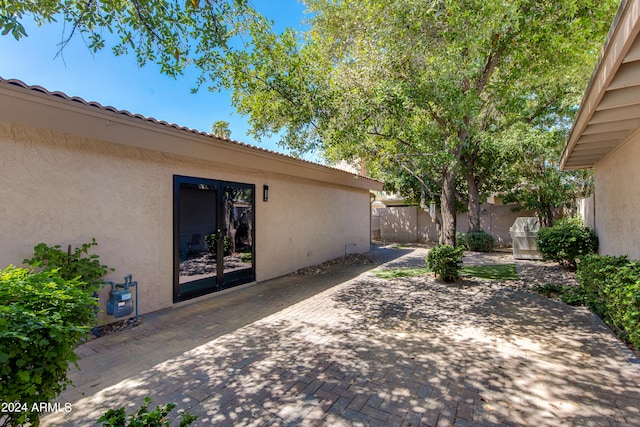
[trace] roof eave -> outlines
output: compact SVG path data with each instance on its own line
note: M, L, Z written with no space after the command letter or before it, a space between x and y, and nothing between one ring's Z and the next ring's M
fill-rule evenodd
M157 151L184 156L213 160L219 162L243 160L243 166L251 169L288 175L358 188L378 191L382 189L383 183L374 179L300 159L236 141L219 138L212 135L165 122L109 107L75 97L71 97L59 92L51 92L38 86L28 86L19 80L5 80L0 77L0 92L7 101L0 103L0 120L55 131ZM211 146L215 146L217 150L211 150Z
M614 78L624 59L640 30L640 2L623 0L619 7L615 18L612 24L600 58L588 85L561 156L560 165L560 170L592 168L598 160L591 159L585 162L575 161L570 161L577 143L596 111L611 82Z

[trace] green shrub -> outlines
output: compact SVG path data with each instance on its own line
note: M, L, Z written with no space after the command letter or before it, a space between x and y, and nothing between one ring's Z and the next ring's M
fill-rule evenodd
M70 361L75 363L79 357L73 351L89 330L88 326L94 319L97 302L84 287L84 283L76 278L64 279L56 269L33 273L28 270L10 266L0 272L0 402L20 402L27 411L5 413L7 425L22 425L25 421L37 426L40 414L31 410L35 404L52 400L71 383L66 376Z
M490 252L493 250L494 242L494 237L482 230L480 231L475 231L464 233L457 233L456 241L458 246L463 246L466 250L476 252Z
M578 306L585 305L586 303L584 288L581 286L567 286L565 285L561 296L561 300L567 304L574 306Z
M636 347L640 349L640 261L631 261L625 256L616 257L591 255L584 257L578 265L577 275L585 297L585 304L608 324L618 331L622 337Z
M585 305L592 311L604 319L606 317L607 309L608 288L615 284L614 279L619 269L628 265L631 261L625 256L618 257L608 256L590 255L583 257L577 270L576 274L585 297Z
M610 319L612 324L618 329L624 331L625 337L635 348L640 348L640 262L632 262L620 269L613 278L614 282L608 287L606 291L608 295L607 314Z
M148 410L151 400L149 397L145 397L144 402L138 411L129 415L128 420L126 415L125 408L122 407L116 410L110 409L97 420L105 427L155 427L170 426L171 421L166 418L170 411L174 409L176 405L173 403L166 403L163 407L158 406L152 411ZM198 417L184 411L179 427L185 427L191 425Z
M67 251L63 251L60 245L50 247L43 242L34 247L34 254L33 258L23 260L23 263L28 265L33 269L40 269L45 270L58 269L61 277L68 280L80 277L84 288L91 292L96 292L104 282L102 278L109 272L114 271L114 269L100 263L98 255L94 254L89 255L89 249L93 246L98 246L94 237L91 243L82 244L80 248L76 248L72 253L70 245Z
M217 235L214 233L205 235L205 241L207 245L209 253L215 254L217 250ZM224 255L230 255L230 242L228 236L223 236L223 245Z
M447 282L452 282L458 279L460 270L462 267L462 259L464 248L462 247L455 248L449 245L439 245L429 250L426 260L428 267L442 279Z
M583 226L579 219L569 219L560 222L556 225L552 227L540 229L536 236L536 241L538 250L545 260L555 261L568 266L575 268L579 258L596 252L598 247L598 239L594 232L588 228Z

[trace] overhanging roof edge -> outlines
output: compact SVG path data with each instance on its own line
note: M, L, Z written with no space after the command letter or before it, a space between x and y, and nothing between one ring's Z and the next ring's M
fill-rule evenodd
M622 0L611 26L600 57L590 79L563 150L560 161L560 170L568 169L567 162L580 137L587 126L590 119L595 112L610 83L623 61L625 56L640 30L640 4L636 1Z
M162 133L184 139L217 146L224 149L247 154L278 162L283 162L297 168L313 171L311 179L324 180L320 177L331 175L336 177L335 183L373 190L381 190L383 183L372 178L313 162L297 158L270 150L233 140L223 138L174 124L122 110L109 106L104 106L96 102L90 102L78 97L72 97L60 92L52 92L40 86L30 86L19 80L12 79L8 81L0 76L0 92L22 98L35 103L55 108L64 106L65 110L95 117L100 117L106 120L110 119L126 125ZM349 185L351 178L359 183L354 185Z

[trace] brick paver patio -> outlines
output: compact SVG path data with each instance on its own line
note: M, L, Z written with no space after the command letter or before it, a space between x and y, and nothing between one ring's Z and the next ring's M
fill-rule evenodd
M313 276L289 276L215 296L208 300L145 316L142 325L129 331L95 340L79 347L81 371L71 373L75 386L66 391L58 401L72 403L72 411L51 414L43 418L43 425L91 425L107 409L126 405L132 411L149 395L154 405L174 401L179 409L200 415L195 425L246 426L312 425L429 426L496 426L505 425L556 426L640 426L640 368L632 354L585 308L575 308L496 283L474 282L446 285L427 276L385 281L366 271L372 265L335 268L330 274ZM391 251L402 256L376 268L399 266L424 266L425 249Z

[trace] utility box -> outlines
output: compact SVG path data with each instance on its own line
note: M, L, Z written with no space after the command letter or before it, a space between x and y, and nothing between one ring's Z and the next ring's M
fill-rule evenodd
M107 301L106 312L108 315L112 315L117 318L127 316L133 313L133 305L131 289L132 286L136 286L136 297L137 295L137 282L132 282L132 275L125 276L125 282L121 284L114 284L113 282L109 282L111 286L111 290ZM136 318L137 316L137 306L136 308ZM136 298L136 307L137 305L137 296Z
M130 290L126 289L127 290L112 289L110 292L109 298L107 301L107 307L106 311L108 315L112 315L115 317L123 317L129 315L133 312L133 308L132 295Z
M536 235L540 228L539 221L534 217L518 217L510 229L510 233L512 240L513 254L515 259L536 260L542 260L542 257L537 249Z

